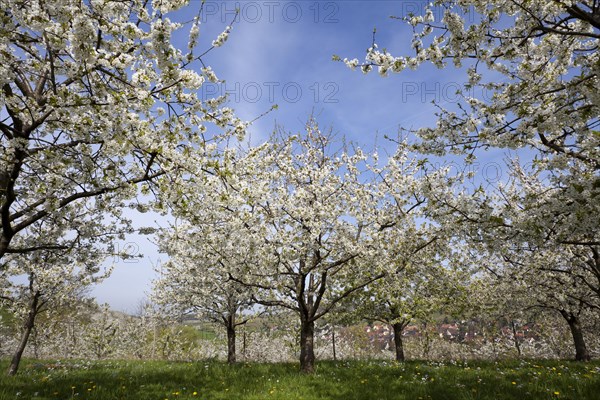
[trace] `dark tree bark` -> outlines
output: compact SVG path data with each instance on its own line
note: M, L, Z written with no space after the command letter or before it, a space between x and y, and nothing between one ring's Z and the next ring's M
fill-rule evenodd
M228 351L227 362L230 364L234 364L236 361L236 333L233 316L228 319L227 333Z
M336 347L335 328L332 324L332 342L333 360L337 362Z
M314 372L315 357L314 350L314 321L310 320L306 318L301 318L301 327L300 344L301 348L300 353L300 366L303 373L310 373Z
M589 361L591 358L586 345L581 326L580 321L578 316L572 313L562 310L560 312L567 322L569 326L572 335L576 353L575 358L576 361Z
M237 328L242 325L246 324L249 321L241 316L238 320L238 305L230 305L230 309L225 313L220 315L219 319L214 319L226 328L227 336L227 361L229 364L233 364L237 362L237 350L236 346ZM243 349L244 357L245 359L246 345L246 334L244 331L243 340Z
M242 351L244 360L246 360L246 353L247 343L246 341L247 337L246 330L244 330L243 333L243 346Z
M20 342L12 358L7 374L10 376L12 376L16 374L18 370L23 353L27 345L29 338L34 327L35 317L37 316L39 309L39 303L40 293L36 292L33 297L31 302L29 311L26 319L24 323Z
M517 332L515 321L511 319L510 322L511 327L512 331L514 344L518 354L518 357L521 357L522 354L521 349L520 342L518 337Z
M405 361L405 357L403 345L402 333L406 325L400 322L392 324L394 335L394 340L396 357L396 361L401 362Z

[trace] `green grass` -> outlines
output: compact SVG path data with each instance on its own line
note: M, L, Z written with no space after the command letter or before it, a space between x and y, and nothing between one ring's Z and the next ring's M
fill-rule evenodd
M17 377L0 377L0 400L35 399L95 399L99 400L124 399L140 400L219 399L324 399L348 400L359 399L379 400L390 399L495 399L600 399L600 362L582 363L563 361L524 361L437 363L412 361L402 364L381 361L347 362L319 362L314 376L301 375L296 364L242 364L231 366L215 361L187 363L172 362L114 361L93 362L87 361L66 361L56 362L25 360ZM4 372L8 364L5 359L0 365Z

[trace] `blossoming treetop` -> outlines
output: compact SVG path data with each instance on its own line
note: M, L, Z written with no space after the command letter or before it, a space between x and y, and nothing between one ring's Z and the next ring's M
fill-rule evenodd
M58 236L66 240L66 232L85 233L85 221L73 217L75 209L83 207L103 215L108 212L112 214L112 223L128 226L120 211L127 200L136 196L140 184L152 183L182 167L193 157L192 168L202 168L207 141L230 133L243 134L244 124L235 118L231 109L222 106L222 99L200 100L198 90L206 80L217 80L214 71L204 65L197 54L199 17L195 19L190 32L188 48L182 50L173 45L172 34L183 25L170 21L168 13L182 6L184 2L175 0L121 2L109 0L58 0L42 1L2 0L0 21L0 138L0 259L4 254L68 248L68 244L51 240L56 235L40 236L31 245L19 242L32 225L63 214L69 222ZM210 48L221 46L229 32L229 26ZM219 129L220 134L209 133L210 126Z

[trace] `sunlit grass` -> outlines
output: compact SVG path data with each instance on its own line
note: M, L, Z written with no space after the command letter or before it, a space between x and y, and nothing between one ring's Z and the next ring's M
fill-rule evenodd
M96 399L100 400L121 399L145 400L206 399L335 399L343 400L356 399L545 399L598 399L600 392L600 362L580 363L561 361L519 361L451 363L409 362L402 364L381 361L363 362L320 362L313 376L301 375L296 364L241 364L233 366L214 361L189 363L173 362L117 361L90 362L86 361L64 361L58 362L25 360L17 377L0 377L0 399ZM6 371L7 362L3 361L0 365Z

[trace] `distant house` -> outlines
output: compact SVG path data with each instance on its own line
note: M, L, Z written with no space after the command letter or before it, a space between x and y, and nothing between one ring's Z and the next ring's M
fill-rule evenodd
M407 337L418 337L420 336L420 332L419 328L415 325L408 325L404 330L402 334L402 336Z
M393 343L394 336L393 332L387 324L376 323L371 326L366 326L365 329L369 342L374 348L381 350L387 349L391 347Z
M460 322L448 322L439 324L431 329L442 339L450 341L465 342L470 342L478 340L484 340L485 335L480 331L478 331L478 325L472 321L464 321ZM394 332L390 325L379 323L373 324L364 326L364 331L369 343L376 349L382 350L394 348ZM518 328L516 334L518 339L527 340L536 340L538 337L533 324L526 324ZM422 328L418 325L409 325L403 330L402 335L405 338L417 338L423 336ZM511 327L507 326L502 326L500 332L504 335L512 337L513 333Z
M454 340L460 338L460 331L461 333L460 327L458 323L453 323L451 324L442 324L438 326L437 331L440 337L446 339L450 340Z

